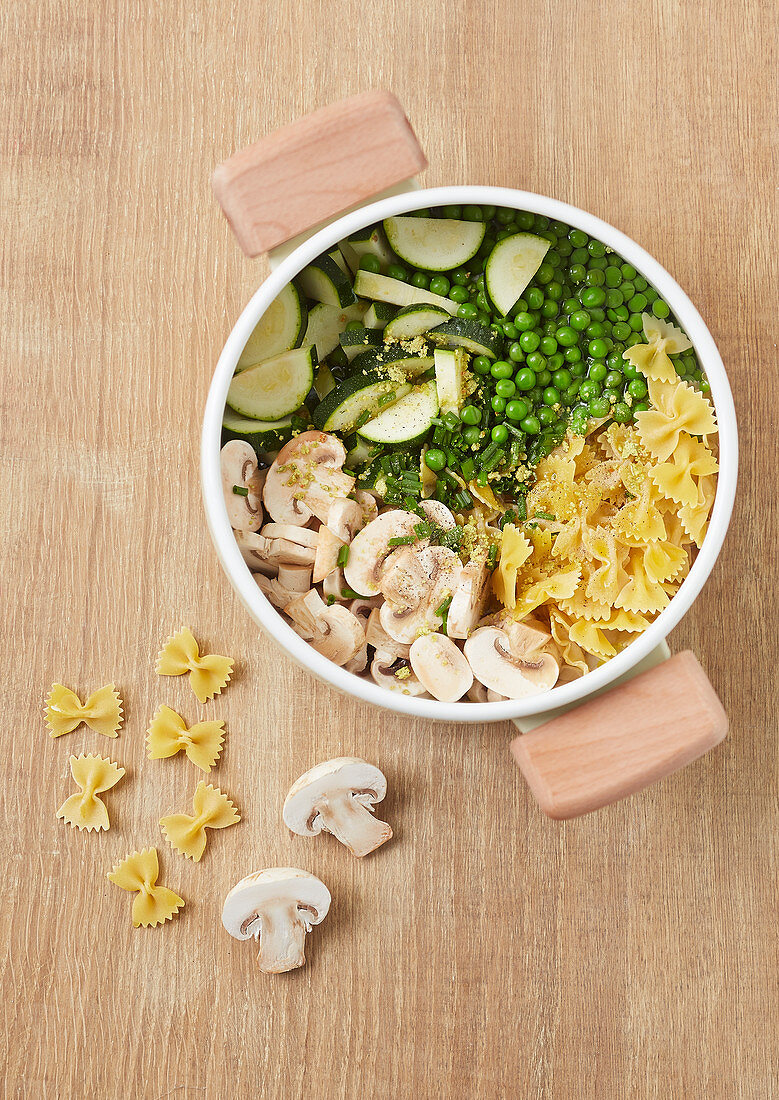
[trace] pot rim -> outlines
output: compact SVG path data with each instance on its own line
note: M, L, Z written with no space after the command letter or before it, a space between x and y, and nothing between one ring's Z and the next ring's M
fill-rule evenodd
M497 722L546 712L568 706L596 694L627 673L657 647L681 619L703 587L721 550L731 515L737 483L738 445L734 404L724 365L708 328L687 294L664 268L636 242L605 221L577 207L543 195L507 188L471 184L410 191L375 201L337 218L299 244L258 288L239 316L219 357L206 402L201 441L201 481L207 521L221 565L242 602L253 618L296 662L343 693L400 714L452 722ZM254 326L284 285L315 257L355 231L387 217L420 208L466 203L501 206L525 210L580 228L618 252L642 274L666 300L692 342L709 381L719 429L719 471L716 495L705 540L688 575L666 608L648 628L616 656L583 677L539 695L517 700L483 703L447 703L397 694L331 663L297 635L261 592L241 555L227 518L220 473L221 426L227 391L239 357Z

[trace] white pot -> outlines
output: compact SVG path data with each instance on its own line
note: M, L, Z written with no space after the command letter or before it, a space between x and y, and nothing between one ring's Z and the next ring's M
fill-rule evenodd
M207 400L202 435L201 468L205 509L213 541L225 572L253 619L299 664L340 691L387 710L431 720L485 723L536 716L580 701L633 671L640 661L644 666L689 608L712 570L724 540L733 507L737 476L737 431L732 396L723 364L709 330L687 295L665 269L634 241L604 221L576 207L536 194L510 189L476 186L453 186L406 193L385 198L340 217L304 241L288 254L252 297L236 323L219 358ZM411 210L451 204L493 205L530 211L581 229L611 247L638 270L665 299L691 341L709 381L719 427L719 472L716 496L706 537L685 581L658 618L623 651L580 679L527 699L487 703L446 703L392 693L331 663L300 638L262 594L242 558L229 525L221 487L220 463L221 427L227 391L239 357L252 330L281 289L314 258L360 228Z

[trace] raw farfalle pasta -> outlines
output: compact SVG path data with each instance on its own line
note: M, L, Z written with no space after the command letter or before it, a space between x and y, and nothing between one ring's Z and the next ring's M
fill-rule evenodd
M224 721L199 722L189 728L181 716L169 707L162 705L157 711L147 732L148 759L161 759L171 757L183 750L190 761L203 771L208 772L214 767L220 755L224 739Z
M163 647L158 657L157 670L158 675L175 676L189 673L192 689L200 702L204 703L220 693L230 679L234 662L231 658L213 654L200 655L198 644L189 628L184 628L169 639Z
M105 685L91 694L83 704L75 692L59 683L54 683L46 701L45 712L46 722L52 737L58 737L71 732L83 723L97 733L110 737L117 737L122 721L122 701L112 684Z
M716 432L716 423L712 406L705 396L680 379L674 384L649 380L649 393L654 407L637 413L636 420L639 436L644 447L660 462L668 460L679 444L682 435L708 436Z
M645 312L642 316L644 333L647 340L647 344L637 344L625 351L623 357L648 378L671 383L677 381L677 374L670 356L687 350L692 347L691 342L682 331L668 321L657 318Z
M205 828L223 829L240 821L240 816L230 799L217 788L202 781L197 786L193 799L194 815L175 814L164 817L160 820L162 830L171 845L185 856L196 862L200 860L204 852L207 840Z
M107 875L108 879L123 890L136 893L132 906L132 919L133 927L146 926L154 927L172 918L184 905L183 899L171 890L163 886L158 885L159 869L158 857L156 848L149 848L132 854L116 865Z
M125 769L107 759L97 755L70 756L70 768L72 777L80 789L78 793L71 795L58 810L56 816L69 824L82 830L92 831L109 830L110 824L107 809L103 802L98 796L114 787L125 774Z

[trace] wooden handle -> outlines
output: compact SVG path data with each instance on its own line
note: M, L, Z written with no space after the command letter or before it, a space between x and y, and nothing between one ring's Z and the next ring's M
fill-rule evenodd
M305 231L423 170L428 164L400 104L391 93L375 90L345 99L318 110L269 135L220 164L215 171L211 185L244 253L253 257L266 252Z
M695 654L685 650L656 667L513 740L511 750L543 812L554 819L565 819L583 815L634 793L700 757L724 738L728 728L728 718Z

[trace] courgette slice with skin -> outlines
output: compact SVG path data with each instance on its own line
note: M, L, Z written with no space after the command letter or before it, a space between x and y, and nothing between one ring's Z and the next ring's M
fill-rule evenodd
M473 355L496 359L502 350L503 338L488 327L472 320L453 318L430 330L428 335L431 341L441 347L461 347Z
M379 330L364 328L360 330L343 331L339 337L340 345L350 362L358 355L371 347L379 347L382 343L382 334Z
M308 311L304 298L294 283L288 283L279 293L266 310L252 332L239 358L236 370L240 371L290 349L297 347L302 343L307 324Z
M392 251L387 242L381 227L374 225L358 231L345 241L344 255L355 276L359 268L359 261L366 255L373 255L378 259L383 271L393 262L394 258Z
M450 349L436 349L434 354L435 366L435 379L437 387L438 399L441 412L445 413L451 411L458 414L465 402L465 384L468 356L463 348Z
M449 313L443 308L426 304L419 304L406 307L400 310L392 320L388 322L384 330L384 339L400 340L422 335L439 326L450 319Z
M358 297L405 307L416 304L430 304L443 309L452 316L456 315L459 305L448 298L430 292L393 278L361 270L355 276L354 290Z
M389 217L383 221L384 232L391 247L400 258L414 267L429 271L447 271L463 266L478 252L486 233L486 223L482 221L465 221L443 218L401 217Z
M496 243L486 260L485 269L485 287L489 297L502 317L508 316L540 266L551 245L548 240L528 233L516 233Z
M279 449L292 437L292 417L288 416L278 421L272 422L243 417L226 409L223 418L223 443L236 439L248 442L258 454Z
M308 345L315 345L319 361L324 360L339 344L339 335L350 321L361 320L365 310L364 304L358 303L343 309L319 303L311 308L308 314L308 321L303 344Z
M386 326L398 312L398 308L383 302L373 302L364 315L363 322L366 328L383 330Z
M300 408L312 388L317 357L315 347L292 349L234 375L227 394L227 402L230 407L243 416L262 420L277 421Z
M330 255L324 254L313 261L297 276L300 287L307 296L318 302L342 309L356 302L356 297L350 278Z
M422 442L431 428L433 419L438 416L439 408L436 382L433 380L413 389L404 396L400 398L359 429L358 436L372 444L415 446Z
M373 417L384 407L399 399L411 390L411 383L394 381L375 373L353 375L337 385L320 403L314 411L312 419L316 427L327 432L349 433Z
M419 338L414 338L414 342L420 346L408 346L413 342L401 343L389 343L379 348L364 351L352 361L351 369L365 373L377 370L385 374L392 372L410 378L414 378L428 370L435 364L429 347Z

